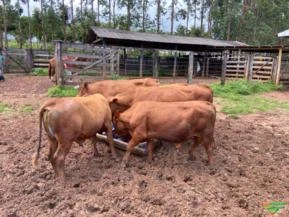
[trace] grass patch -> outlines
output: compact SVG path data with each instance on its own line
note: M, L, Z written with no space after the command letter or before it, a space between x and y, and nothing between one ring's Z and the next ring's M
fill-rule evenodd
M25 105L20 108L20 112L26 113L30 113L33 112L34 109L33 109L32 105L26 104L28 105Z
M9 105L5 103L0 101L0 113L3 113L12 112L13 110Z
M282 87L276 85L271 82L265 82L254 81L248 82L245 80L238 80L234 81L231 81L223 86L219 84L212 84L211 86L214 91L214 96L221 98L218 100L222 106L221 112L229 115L233 117L237 117L239 115L252 113L258 111L266 111L276 109L284 109L289 110L289 103L285 102L281 102L273 99L268 99L261 96L260 97L260 93L268 92L282 89Z
M32 72L31 73L32 75L39 76L48 76L48 69L46 68L33 68Z
M112 74L111 76L111 80L127 80L128 78L124 76L121 76L117 74Z
M63 87L55 86L48 89L48 96L51 97L73 97L77 95L78 91L78 90L73 87Z

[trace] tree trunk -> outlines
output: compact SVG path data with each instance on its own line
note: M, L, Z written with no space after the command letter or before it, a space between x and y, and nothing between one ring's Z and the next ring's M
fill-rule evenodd
M100 22L100 0L97 0L97 21L99 25Z
M173 33L174 29L173 31L174 26L175 12L175 0L172 0L171 9L171 27L170 34L173 35Z
M42 0L40 1L41 17L42 21L41 24L42 28L43 44L44 49L47 49L47 44L46 42L47 40L45 28L45 20L44 16L43 9L44 0Z
M19 43L19 47L21 50L23 45L22 40L22 33L21 22L20 15L21 17L20 10L20 0L17 0L18 8L17 7L18 13L18 17L19 15L18 20L18 35L19 39L18 37Z
M186 22L186 35L188 35L189 27L189 21L191 9L191 0L187 0L187 7Z
M4 44L5 48L8 48L8 44L7 31L8 20L7 11L7 5L5 1L6 0L2 0L3 6L3 17L4 33Z
M111 27L111 0L109 0L108 6L109 8L109 27Z
M116 26L116 16L115 12L116 4L116 0L113 0L113 19L112 17L113 21L113 28L117 27Z
M130 1L128 1L127 6L127 30L130 30L131 24L131 6Z
M203 7L205 7L204 2L204 0L202 0L201 3L201 18L200 16L201 20L200 23L201 27L200 30L201 28L201 32L202 34L204 30L203 26L204 20L204 12L205 8Z
M232 8L230 6L230 0L228 0L227 15L227 33L226 40L230 40L231 30L231 15L230 10L232 10Z
M161 32L160 31L160 24L161 10L161 0L157 0L157 7L156 18L157 22L156 20L157 26L157 33Z
M29 48L32 49L32 42L31 27L31 22L30 7L30 0L27 0L26 4L27 2L27 8L29 20L28 27L29 41Z

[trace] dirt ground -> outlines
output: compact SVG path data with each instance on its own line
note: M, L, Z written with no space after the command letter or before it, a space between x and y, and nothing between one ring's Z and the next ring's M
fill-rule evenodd
M44 95L51 84L47 77L17 76L9 75L4 83L0 83L0 101L5 102L13 108L12 112L0 113L0 216L6 217L27 216L63 216L67 217L98 216L116 217L121 216L220 216L257 216L272 216L262 207L265 202L280 201L289 202L289 113L284 111L272 111L264 113L257 113L243 116L238 119L232 119L219 112L215 130L215 145L213 153L213 162L211 166L206 165L207 156L203 147L199 147L195 152L196 160L192 162L187 160L187 155L188 146L184 145L178 158L174 161L174 146L167 144L161 147L154 155L154 160L153 164L148 164L145 157L131 156L127 169L120 169L119 163L111 159L110 155L106 154L104 143L98 146L103 156L96 158L92 156L92 146L88 143L82 148L75 143L66 160L66 166L67 184L65 188L55 182L54 175L51 165L46 159L48 142L44 136L38 170L32 169L31 158L38 141L38 109L42 102L48 98ZM288 101L288 92L275 92L266 96ZM289 216L289 204L280 213L273 216ZM20 109L28 105L32 107L31 111L25 112ZM118 157L120 160L124 153L118 150Z

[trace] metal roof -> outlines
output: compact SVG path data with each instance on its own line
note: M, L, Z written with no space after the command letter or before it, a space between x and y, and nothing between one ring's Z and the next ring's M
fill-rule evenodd
M232 41L216 40L207 38L193 37L187 37L171 35L151 33L135 32L120 30L104 28L93 27L92 26L90 30L88 35L87 42L90 43L104 43L108 45L129 46L135 47L154 48L164 49L171 50L177 49L178 50L198 50L223 49L226 47L245 46L248 45L237 41Z
M278 37L289 37L289 29L287 30L286 30L282 32L278 33Z

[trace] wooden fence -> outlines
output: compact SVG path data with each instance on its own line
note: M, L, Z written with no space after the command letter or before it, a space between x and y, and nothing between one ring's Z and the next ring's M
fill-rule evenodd
M228 57L226 66L226 70L225 74L226 78L241 78L251 80L274 80L276 71L276 65L277 59L273 57L269 57L257 55L245 55L247 56L241 55L243 56L238 56Z

